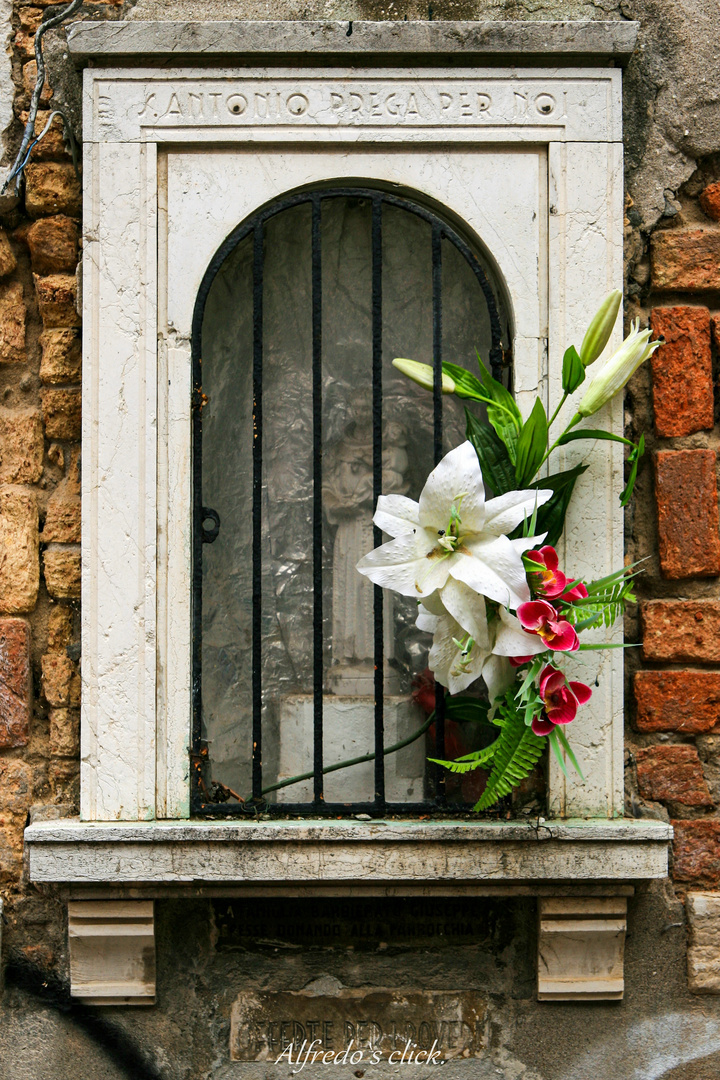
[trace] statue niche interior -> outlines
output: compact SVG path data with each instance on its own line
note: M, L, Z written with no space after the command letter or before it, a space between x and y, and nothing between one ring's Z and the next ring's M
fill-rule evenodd
M360 416L347 424L344 434L324 453L323 504L325 519L333 530L331 662L323 702L323 744L325 765L374 751L374 586L355 569L358 561L373 545L372 511L373 507L372 426L369 416ZM313 720L314 708L312 694L288 695L279 703L279 780L312 768ZM400 673L393 663L395 640L393 600L387 592L383 600L384 656L384 725L386 746L403 738L418 727L423 717L406 691L402 694ZM422 800L424 777L424 740L420 740L386 759L386 798L390 803ZM409 485L406 476L408 466L407 433L403 425L387 420L383 426L383 490L406 493ZM375 764L367 762L325 777L324 792L325 802L362 802L373 798ZM312 783L308 781L278 791L278 801L295 802L312 799Z

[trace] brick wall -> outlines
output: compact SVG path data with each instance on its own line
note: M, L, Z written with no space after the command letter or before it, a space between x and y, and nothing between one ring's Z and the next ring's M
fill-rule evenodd
M678 887L720 887L720 540L717 484L719 436L716 386L720 337L720 171L717 160L705 162L679 195L679 211L663 219L650 238L648 255L631 267L630 307L648 319L656 337L661 335L666 343L652 356L651 369L632 383L629 405L633 406L632 430L645 429L651 454L629 520L630 558L647 558L639 589L642 597L639 625L628 627L642 647L630 659L632 695L628 711L629 810L636 815L662 817L674 822L673 875Z

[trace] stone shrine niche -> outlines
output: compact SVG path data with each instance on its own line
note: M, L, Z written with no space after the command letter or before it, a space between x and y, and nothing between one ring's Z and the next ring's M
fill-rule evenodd
M202 503L220 515L218 538L202 551L202 738L208 747L208 778L247 798L252 785L253 698L253 634L259 634L263 786L312 771L314 757L316 588L322 589L322 667L323 763L328 765L375 750L376 591L355 565L374 546L374 438L379 440L381 490L417 498L433 462L433 396L400 375L390 362L399 354L433 362L433 215L413 213L411 199L388 201L380 209L381 315L373 314L373 189L358 186L322 196L317 220L320 267L313 287L313 205L308 199L279 208L262 222L262 486L254 508L260 519L253 553L252 423L253 365L260 344L253 312L258 235L255 222L223 260L207 294L202 331L202 386L208 400L202 415ZM442 355L471 369L480 357L497 359L498 327L508 325L501 285L490 277L491 309L471 264L447 237L442 240ZM422 726L426 716L412 698L412 684L426 666L429 640L415 628L416 603L386 593L382 600L382 708L385 747L405 739ZM420 803L433 792L424 761L432 749L425 735L386 759L385 797L389 803ZM374 799L374 763L370 761L325 776L325 803L364 803ZM443 443L447 449L464 440L465 416L459 399L442 399ZM269 800L292 804L313 802L313 780L309 779L269 794ZM373 432L373 332L382 334L382 356L376 356L383 390ZM252 623L253 560L261 552L261 616ZM313 332L313 288L321 294L320 353ZM479 251L481 272L490 274L486 257ZM314 513L319 494L321 519Z

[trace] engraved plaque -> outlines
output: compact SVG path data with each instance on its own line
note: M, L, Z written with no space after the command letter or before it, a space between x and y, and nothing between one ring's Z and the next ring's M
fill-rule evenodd
M420 991L403 989L345 988L328 976L301 991L264 992L245 990L232 1005L230 1047L231 1060L287 1064L313 1064L373 1064L385 1059L393 1063L439 1064L452 1058L481 1056L486 1044L487 1002L477 990Z

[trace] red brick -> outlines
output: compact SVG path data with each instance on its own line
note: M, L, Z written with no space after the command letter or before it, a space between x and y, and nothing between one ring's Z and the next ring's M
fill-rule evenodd
M703 819L695 820L672 820L674 831L673 853L674 857L673 876L677 881L702 883L709 885L717 885L720 881L720 821Z
M710 317L708 309L703 307L654 308L651 314L650 323L654 337L664 337L666 342L652 355L653 399L656 433L663 437L684 436L700 430L712 428L714 423L714 406L710 341Z
M71 219L63 215L38 219L28 230L26 239L30 251L33 271L39 274L47 274L66 271L74 271L77 263L78 235L78 225ZM708 316L708 336L709 334L709 314Z
M662 576L672 579L720 575L720 523L718 517L718 504L716 474L716 453L711 450L658 451L655 458L660 563Z
M720 289L720 230L702 228L688 231L670 230L656 232L651 238L652 282L655 288L686 292Z
M711 319L711 332L713 341L716 349L720 351L720 316L715 315Z
M679 732L685 734L704 734L712 731L720 722L720 673L700 671L638 671L634 677L634 689L637 706L636 721L637 729L642 732Z
M720 664L720 602L713 600L686 601L678 600L655 600L641 604L641 616L643 631L643 658L650 661L671 662L685 661Z
M0 622L0 749L22 746L27 743L29 731L31 690L30 653L30 629L26 620L15 618L2 618Z
M702 209L709 217L716 221L720 221L720 182L716 182L707 186L700 195L699 200Z
M639 792L642 798L657 801L668 801L694 806L713 806L712 800L705 779L697 751L694 746L671 745L645 748L636 751L636 766Z

